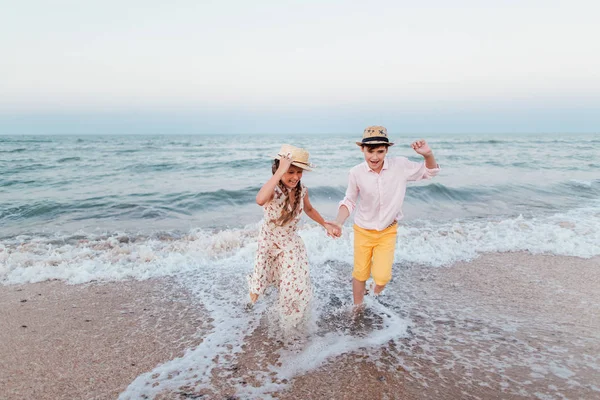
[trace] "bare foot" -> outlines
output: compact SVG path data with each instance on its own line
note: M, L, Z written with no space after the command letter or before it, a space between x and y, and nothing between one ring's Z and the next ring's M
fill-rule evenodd
M250 293L250 297L251 301L252 304L256 303L256 302L258 299L259 295L254 293Z
M378 295L384 290L385 286L386 285L381 286L379 285L375 285L373 290L374 294L374 295Z
M353 318L362 316L366 307L364 303L360 303L362 304L354 304L352 308L352 314Z

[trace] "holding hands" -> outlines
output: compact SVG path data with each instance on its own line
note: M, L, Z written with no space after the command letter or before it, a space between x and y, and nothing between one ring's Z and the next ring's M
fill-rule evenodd
M342 232L342 228L341 225L336 222L332 221L324 221L324 226L327 231L328 236L333 238L337 238L341 236Z

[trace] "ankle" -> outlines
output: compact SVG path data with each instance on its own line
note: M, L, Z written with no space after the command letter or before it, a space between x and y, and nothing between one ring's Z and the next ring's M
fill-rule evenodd
M374 289L373 290L374 294L378 294L382 292L385 288L385 285L375 285Z

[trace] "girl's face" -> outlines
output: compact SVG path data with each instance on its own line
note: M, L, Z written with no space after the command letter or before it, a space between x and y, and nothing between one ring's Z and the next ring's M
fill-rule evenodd
M368 165L373 171L378 172L382 169L384 160L388 150L387 146L382 146L374 148L370 148L366 146L362 146L362 151L364 154L364 158Z
M296 187L297 183L302 179L303 169L293 165L291 165L287 172L282 176L281 180L285 186L291 189Z

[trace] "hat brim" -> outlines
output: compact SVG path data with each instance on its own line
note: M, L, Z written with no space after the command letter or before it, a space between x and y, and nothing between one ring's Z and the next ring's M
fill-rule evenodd
M307 171L313 171L314 166L312 166L312 167L306 164L300 162L292 161L291 165L293 165L303 169ZM273 157L279 161L281 158L282 157L279 154Z
M368 142L355 142L358 146L369 145L380 144L384 144L389 146L393 146L394 144L393 142L377 141L370 141Z

